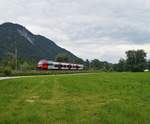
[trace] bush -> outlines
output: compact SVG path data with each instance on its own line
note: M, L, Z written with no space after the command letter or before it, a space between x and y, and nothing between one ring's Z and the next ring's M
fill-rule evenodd
M0 73L3 73L3 69L4 68L0 67Z
M23 71L26 71L30 69L30 65L26 62L24 62L24 63L20 65L20 69Z
M13 70L9 67L5 67L3 71L3 72L5 75L6 76L7 76L11 75L12 71Z

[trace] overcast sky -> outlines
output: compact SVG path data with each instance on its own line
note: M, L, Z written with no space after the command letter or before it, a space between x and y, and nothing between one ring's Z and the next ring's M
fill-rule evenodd
M97 58L101 60L106 60L110 62L117 62L119 58L125 56L125 51L131 49L145 49L150 57L150 0L0 0L0 23L9 22L19 23L24 26L28 29L35 34L40 34L45 36L54 41L59 45L64 48L72 52L76 55L84 59L92 59Z

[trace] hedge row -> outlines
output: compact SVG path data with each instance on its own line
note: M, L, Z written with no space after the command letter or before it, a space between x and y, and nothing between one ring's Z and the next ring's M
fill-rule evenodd
M51 70L47 71L43 70L42 71L38 70L22 71L13 71L9 72L9 70L4 70L7 72L0 73L0 76L23 76L38 75L49 75L64 74L68 74L83 73L90 73L94 72L92 73L99 72L101 71L89 70Z

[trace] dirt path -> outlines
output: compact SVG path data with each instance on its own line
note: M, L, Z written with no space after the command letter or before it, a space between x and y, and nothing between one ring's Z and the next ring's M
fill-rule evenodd
M0 80L3 80L16 78L21 78L19 77L0 77Z
M37 77L42 76L56 76L56 75L37 75L35 76L21 76L7 77L0 77L0 80L13 79L18 78L31 77L35 77L39 76ZM96 74L94 73L77 73L75 74L57 74L57 75L58 76L62 76L67 75L65 76L70 75L83 75Z

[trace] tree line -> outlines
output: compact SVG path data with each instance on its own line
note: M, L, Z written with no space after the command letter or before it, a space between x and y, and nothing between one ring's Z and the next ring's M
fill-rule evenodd
M130 50L126 52L126 59L123 59L123 58L119 60L118 64L115 64L114 66L116 71L122 72L126 71L137 72L142 72L146 70L148 70L146 71L150 70L150 60L148 60L146 59L147 55L147 54L144 50L140 49L142 50Z
M122 58L118 61L119 62L114 64L106 61L100 61L99 59L87 60L89 59L85 60L85 61L79 58L74 60L73 63L79 64L83 64L85 70L92 70L109 71L126 72L143 72L145 69L150 70L150 60L147 60L146 57L147 55L145 51L141 49L142 50L130 50L125 52L126 56L126 58ZM34 60L24 60L20 58L17 59L11 56L6 56L5 58L0 60L0 71L3 71L3 69L5 73L9 73L10 70L25 71L31 70L35 70L38 61ZM58 54L55 58L55 61L60 62L70 62L70 59L68 55L61 53L62 54Z
M138 50L130 50L125 52L126 56L126 59L122 58L117 62L119 63L113 64L106 61L100 61L99 59L95 59L90 61L88 59L84 61L81 59L80 59L74 62L80 64L84 64L85 69L88 70L93 70L110 71L127 72L127 71L132 72L142 72L146 70L150 70L150 60L146 60L147 54L144 50L140 49ZM56 59L54 60L61 62L69 62L69 60L67 56L68 55L60 54L56 57Z

